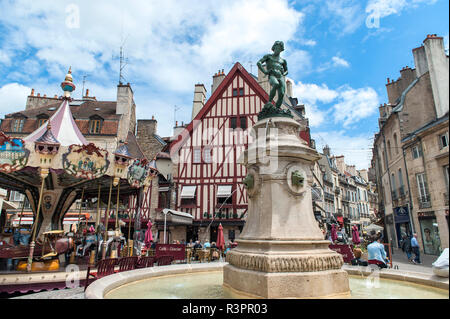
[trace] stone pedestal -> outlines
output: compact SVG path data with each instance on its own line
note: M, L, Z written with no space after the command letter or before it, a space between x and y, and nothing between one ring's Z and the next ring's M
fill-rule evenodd
M244 154L243 162L249 171L245 181L249 198L248 215L245 226L238 240L238 246L227 254L226 260L229 264L224 267L224 286L244 294L259 298L325 298L348 297L350 293L347 273L341 269L343 262L342 256L328 248L329 241L325 240L313 214L310 186L313 182L311 169L314 162L320 158L319 154L308 146L299 136L300 124L290 118L276 117L258 121L253 128L252 135L254 140Z

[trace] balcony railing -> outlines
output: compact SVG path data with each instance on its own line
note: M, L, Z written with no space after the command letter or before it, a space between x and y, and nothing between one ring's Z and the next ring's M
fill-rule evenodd
M393 190L391 194L392 196L392 200L394 201L398 199L397 192L395 189L394 192Z
M332 193L324 192L324 195L325 199L334 200L334 195Z
M423 196L418 197L419 206L421 209L426 208L430 208L431 206L430 194L429 196L428 194Z

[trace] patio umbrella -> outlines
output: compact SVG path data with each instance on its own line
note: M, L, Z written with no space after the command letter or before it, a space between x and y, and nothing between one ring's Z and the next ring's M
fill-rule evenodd
M223 232L223 228L221 224L219 224L218 229L217 239L216 241L216 245L222 252L225 248L225 244Z
M151 230L152 224L150 220L149 221L147 225L147 230L146 230L144 242L146 247L149 247L151 243L153 240L152 232Z
M371 230L378 231L382 231L384 228L375 224L370 224L369 226L365 227L365 230L368 231L373 231Z
M357 226L354 225L352 228L352 240L353 244L357 245L360 244L360 240L359 233Z
M332 224L331 229L331 238L334 243L337 240L338 236L337 237L337 232L335 224Z

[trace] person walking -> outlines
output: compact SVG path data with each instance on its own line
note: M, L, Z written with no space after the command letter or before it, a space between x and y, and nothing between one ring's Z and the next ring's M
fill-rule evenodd
M416 264L421 264L420 257L420 252L419 245L417 239L417 233L413 233L413 238L411 240L412 253L413 252L415 256L415 258L411 261Z
M403 235L403 236L401 248L402 248L402 251L406 253L408 260L409 261L411 262L412 255L411 238L406 234Z

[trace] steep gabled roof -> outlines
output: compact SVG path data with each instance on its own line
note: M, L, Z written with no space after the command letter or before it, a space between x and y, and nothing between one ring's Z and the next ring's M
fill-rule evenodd
M267 93L259 84L253 75L247 72L243 66L237 61L229 73L228 73L200 111L190 123L187 127L183 132L181 136L178 140L173 142L170 152L171 153L178 151L186 141L196 127L200 124L200 120L209 112L216 102L226 89L230 85L237 74L241 75L242 77L253 91L260 97L263 103L267 103L269 97Z

